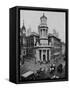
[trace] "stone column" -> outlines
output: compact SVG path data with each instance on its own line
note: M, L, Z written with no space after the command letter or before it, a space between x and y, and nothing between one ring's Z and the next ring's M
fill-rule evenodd
M42 32L41 37L43 37L43 29Z
M38 60L40 61L39 53L39 49L38 52Z
M41 36L42 30L40 30L40 38Z
M42 30L41 28L41 32L40 36L42 37Z
M36 51L36 56L38 62L40 60L39 55L39 50Z
M49 61L51 58L51 50L49 50Z
M47 60L47 49L46 51L46 62Z
M45 30L45 38L46 36L46 28Z
M41 61L43 61L43 50L41 50Z
M42 39L44 36L44 32L42 28Z

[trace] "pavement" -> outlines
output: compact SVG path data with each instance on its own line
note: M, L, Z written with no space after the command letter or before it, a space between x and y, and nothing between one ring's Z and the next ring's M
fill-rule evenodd
M65 75L65 68L63 70L62 74L58 74L57 71L57 67L55 70L54 74L50 74L50 63L52 64L53 62L47 63L45 64L41 63L43 64L37 63L36 64L35 59L31 58L32 59L25 60L24 64L20 67L20 74L23 74L29 71L34 71L32 72L37 73L38 70L39 72L40 68L43 72L45 69L45 72L41 73L41 77L45 78L48 77L52 77L53 75L60 76L62 79ZM58 59L56 63L55 61L56 65L56 67L60 64L62 63L65 67L65 62L61 59Z

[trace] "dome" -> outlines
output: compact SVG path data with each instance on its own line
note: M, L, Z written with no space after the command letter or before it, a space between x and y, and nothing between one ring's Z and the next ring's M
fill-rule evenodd
M42 18L47 19L47 18L44 14L43 12L43 16L40 17L40 19L44 19Z

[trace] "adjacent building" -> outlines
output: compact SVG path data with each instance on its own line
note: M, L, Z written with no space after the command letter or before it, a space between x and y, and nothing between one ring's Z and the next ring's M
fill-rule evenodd
M24 25L24 21L23 24L23 25L21 29L20 30L20 55L21 63L25 62L23 61L25 60L23 60L26 55L27 42L26 37L26 29Z
M61 57L62 53L62 49L61 40L60 39L56 37L51 34L49 34L48 38L49 36L49 42L51 45L52 46L51 51L51 58L55 60L59 57Z

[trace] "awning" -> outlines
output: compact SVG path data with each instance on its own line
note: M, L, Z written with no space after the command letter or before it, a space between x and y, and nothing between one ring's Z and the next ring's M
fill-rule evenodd
M29 71L25 73L21 75L21 76L25 78L33 74L35 72L31 71Z

